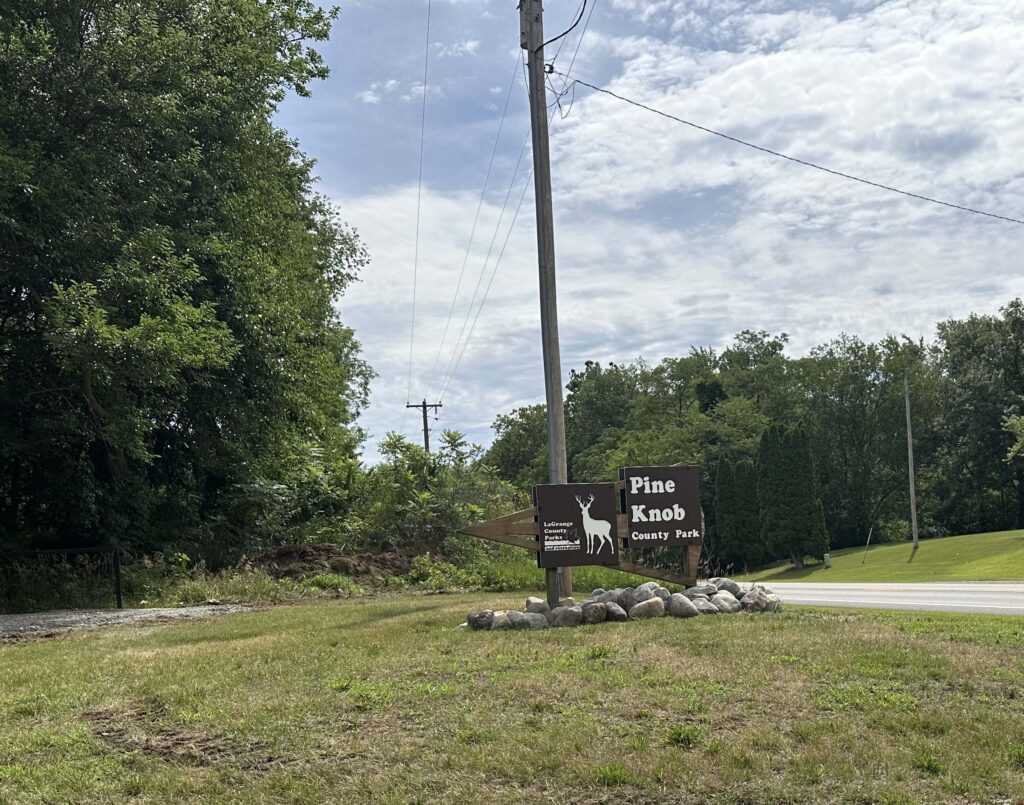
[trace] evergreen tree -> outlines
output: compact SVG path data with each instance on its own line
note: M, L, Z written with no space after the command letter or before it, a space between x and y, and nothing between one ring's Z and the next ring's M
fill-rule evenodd
M785 429L775 424L766 431L762 439L757 470L762 543L773 555L789 557L796 568L803 568L803 558L808 555L820 558L828 549L829 540L824 521L824 510L816 490L811 451L806 431L802 428Z
M726 459L721 459L718 464L716 475L715 502L715 530L714 553L722 567L728 567L739 560L740 548L734 526L735 502L735 482L734 463Z
M733 469L733 491L735 504L732 516L733 520L731 527L737 537L744 566L748 570L764 563L766 556L761 536L760 516L757 489L757 477L754 461L745 460L736 463Z

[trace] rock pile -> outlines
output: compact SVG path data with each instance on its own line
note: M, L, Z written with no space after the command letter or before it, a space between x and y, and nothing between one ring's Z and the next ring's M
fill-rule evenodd
M647 582L635 588L595 589L589 598L579 604L572 598L565 598L553 610L543 598L527 597L523 612L483 610L469 613L466 623L471 630L539 629L553 627L568 627L611 621L636 620L668 616L681 618L742 612L775 612L781 604L780 598L764 585L756 583L747 590L731 579L718 577L674 594L656 582Z

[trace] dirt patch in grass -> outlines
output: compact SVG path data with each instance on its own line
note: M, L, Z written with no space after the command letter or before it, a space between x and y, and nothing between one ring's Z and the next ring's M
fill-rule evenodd
M409 546L401 551L385 544L386 549L378 553L345 554L336 544L313 544L284 545L267 552L253 560L253 564L276 578L300 579L323 573L338 573L349 577L364 585L376 587L384 587L389 577L403 575L409 572L413 557L427 550L418 546Z
M230 766L249 771L265 772L277 767L290 766L298 762L296 758L272 754L264 744L256 741L241 741L222 735L210 735L160 724L152 711L137 709L118 713L106 710L87 713L83 716L91 722L93 735L110 746L124 752L139 752L147 756L179 765L198 767L219 766Z

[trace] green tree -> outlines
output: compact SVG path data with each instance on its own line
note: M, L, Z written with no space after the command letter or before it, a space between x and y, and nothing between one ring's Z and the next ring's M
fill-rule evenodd
M763 434L758 460L757 473L758 500L761 518L761 542L772 554L789 558L796 568L802 568L805 556L822 557L829 548L828 534L825 524L823 507L816 491L812 456L806 431L801 428L785 428L779 425L774 425Z
M498 415L493 426L495 437L484 459L487 464L495 468L498 476L524 491L530 490L533 485L548 482L547 422L545 405L534 405L517 408L508 414Z
M277 540L299 538L312 517L343 512L360 433L354 424L370 376L351 331L339 320L333 304L366 260L358 241L314 191L310 163L271 119L287 91L303 94L327 69L310 43L327 38L332 15L303 0L226 0L219 2L101 0L82 4L23 0L0 15L0 270L0 505L3 509L0 539L33 544L118 541L151 548L171 541L221 556Z

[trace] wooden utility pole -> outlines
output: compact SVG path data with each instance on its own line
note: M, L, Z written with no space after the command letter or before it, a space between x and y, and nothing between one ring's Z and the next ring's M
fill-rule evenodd
M416 408L422 410L424 447L427 452L430 452L428 415L428 409L438 410L443 405L439 403L435 404L428 404L425 399L419 404L407 404L405 408Z
M542 340L548 426L549 479L552 484L568 483L567 464L557 312L552 201L545 78L543 11L541 0L520 0L521 46L526 51L529 88L536 209ZM568 567L547 570L547 596L549 604L554 606L562 594L571 594L571 572Z
M914 550L919 547L918 534L918 526L916 506L915 471L914 465L913 444L909 390L909 371L905 369L904 382L907 439L908 453L909 485L910 493L912 534Z

